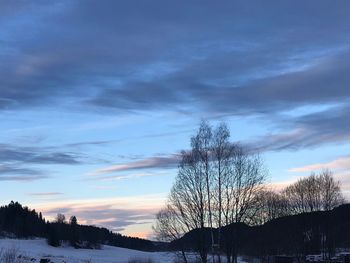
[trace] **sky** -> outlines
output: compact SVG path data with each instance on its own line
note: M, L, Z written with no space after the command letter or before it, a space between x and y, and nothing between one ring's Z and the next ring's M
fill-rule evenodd
M94 0L38 1L2 0L0 4L0 201L2 206L14 200L42 212L45 217L52 220L58 212L67 216L76 215L80 223L99 225L130 236L151 237L155 214L164 204L177 172L177 153L190 147L189 139L203 118L214 124L224 121L230 127L232 141L253 147L259 151L269 171L268 182L278 188L316 171L329 168L342 183L344 194L350 194L350 2L318 0L302 1L217 1L195 0L177 1L163 0L141 1Z

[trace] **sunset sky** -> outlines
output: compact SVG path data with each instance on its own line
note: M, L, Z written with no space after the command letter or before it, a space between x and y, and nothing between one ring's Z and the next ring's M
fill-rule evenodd
M269 181L276 189L314 171L329 167L342 182L345 194L350 188L350 1L191 1L156 0L146 1L109 1L105 0L29 1L5 0L0 2L0 201L2 206L14 200L43 212L44 216L51 219L59 212L67 215L76 215L80 223L104 226L112 230L134 236L151 237L154 215L163 204L176 175L177 155L181 150L189 148L189 138L195 131L201 119L208 119L213 125L224 120L231 129L232 140L259 150L269 170Z

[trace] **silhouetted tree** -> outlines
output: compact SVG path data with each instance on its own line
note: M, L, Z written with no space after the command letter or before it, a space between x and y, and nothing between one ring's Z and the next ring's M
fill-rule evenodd
M70 242L71 246L75 247L76 249L78 246L79 238L78 229L78 225L77 218L75 216L71 216L69 222L71 230L70 237Z
M208 201L206 191L206 179L202 172L202 168L199 163L197 154L193 152L187 152L183 151L178 173L170 193L169 202L176 212L181 218L182 223L190 230L197 229L204 229L207 225L207 216L208 218L207 207ZM201 231L196 240L196 248L203 263L207 261L208 248L206 242L206 237L202 231Z
M210 227L211 249L212 257L214 257L214 246L213 223L213 215L212 211L213 201L213 185L214 183L212 162L213 158L213 133L212 128L207 121L202 121L198 130L197 134L191 138L192 153L195 157L196 167L201 176L203 176L205 180L206 202L206 206L208 222L208 226ZM202 257L202 261L205 259Z
M56 217L56 222L61 224L66 223L66 219L64 214L58 213Z
M157 213L156 218L156 223L153 228L156 235L159 241L167 242L171 242L175 241L179 239L187 232L191 230L187 225L186 222L183 222L183 217L169 204ZM179 257L184 263L188 262L186 254L186 248L184 244L181 244L179 249L180 253Z
M230 176L231 166L231 161L235 147L229 140L230 138L230 131L225 123L221 123L214 131L212 146L213 164L214 177L213 184L213 189L214 193L212 197L214 202L214 219L218 228L217 238L216 243L218 262L221 263L221 229L224 224L224 215L223 210L227 202L224 190L224 183Z
M258 194L265 179L265 172L261 161L259 157L248 152L238 145L232 144L229 140L230 135L226 124L221 124L213 131L211 126L207 122L202 122L197 133L191 139L191 150L182 152L177 176L169 197L169 204L181 224L176 224L182 228L180 232L184 229L189 229L186 231L196 230L195 241L196 249L202 262L207 262L207 256L211 247L212 258L214 262L214 246L218 251L218 261L221 262L220 253L222 240L221 235L221 229L223 225L245 222L250 223L257 213L256 203ZM239 233L229 233L225 238L227 259L229 263L237 260ZM219 233L214 236L214 227L219 227ZM159 217L157 224L165 223ZM208 247L208 232L210 242Z
M234 150L230 164L230 170L229 174L224 181L223 194L225 197L225 204L223 208L223 213L226 225L244 223L251 224L256 216L260 208L258 200L260 193L263 189L263 184L266 178L266 172L260 157L249 152L245 149L237 145ZM240 239L239 227L233 227L231 233L227 231L225 237L227 261L228 263L237 262L238 251L239 247Z
M341 191L340 186L340 182L334 180L333 174L328 169L318 174L313 173L308 177L300 179L295 183L287 187L282 191L289 204L289 208L292 214L296 214L300 213L318 211L325 211L330 210L338 206L344 202L344 198Z
M257 196L257 206L259 209L257 212L256 216L252 218L252 225L261 225L271 220L281 217L286 216L291 214L288 208L288 201L285 196L277 192L270 190L262 190Z

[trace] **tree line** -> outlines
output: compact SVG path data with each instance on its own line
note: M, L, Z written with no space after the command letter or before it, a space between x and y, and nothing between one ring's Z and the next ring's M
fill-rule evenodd
M56 218L51 223L44 218L43 219L42 213L23 206L17 202L11 201L10 205L0 206L0 235L10 237L24 238L39 237L46 238L49 245L54 246L59 246L63 242L67 242L72 246L76 248L97 248L102 244L133 249L148 251L154 251L156 248L152 241L137 238L124 236L118 233L115 233L105 228L83 225L79 224L77 219L74 215L67 221L63 214L58 214Z
M211 262L221 263L223 254L225 254L227 263L237 263L237 258L240 248L241 241L240 227L228 227L228 226L244 224L249 225L261 225L271 220L285 216L308 212L330 210L344 202L339 182L335 181L331 171L326 171L300 179L279 192L271 191L266 185L267 176L268 172L261 157L256 153L246 147L230 141L230 131L224 122L213 128L207 121L202 121L196 134L191 137L191 150L182 151L177 175L165 206L157 215L157 219L154 230L160 240L171 242L182 238L186 233L196 231L195 239L192 246L202 263L206 263L209 256ZM180 249L183 262L188 262L186 251L188 247L184 244Z

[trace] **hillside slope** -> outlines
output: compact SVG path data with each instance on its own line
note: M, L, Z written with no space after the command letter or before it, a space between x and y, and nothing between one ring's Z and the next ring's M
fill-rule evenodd
M224 250L229 249L234 246L236 234L239 238L239 252L246 255L255 256L261 256L279 254L293 255L306 254L317 254L326 250L333 255L337 248L350 248L350 204L344 204L330 211L320 211L282 217L269 221L263 225L255 226L249 226L242 223L238 224L233 224L223 227L221 231L222 236L221 241L221 246ZM192 249L197 250L200 245L205 246L210 250L210 228L202 230L197 229L191 231L169 245L169 249L180 249L184 247L188 250ZM214 236L217 237L218 229L214 229Z

